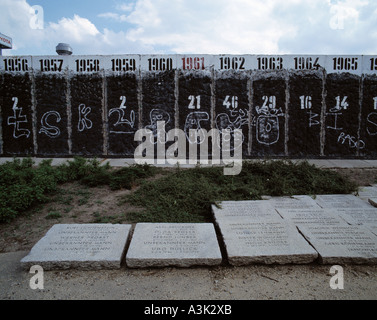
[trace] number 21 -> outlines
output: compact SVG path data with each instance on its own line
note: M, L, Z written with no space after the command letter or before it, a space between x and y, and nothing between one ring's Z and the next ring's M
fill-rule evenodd
M194 95L190 95L188 99L189 101L190 99L190 103L188 107L190 109L199 109L201 108L200 104L201 96L199 95L195 97ZM195 104L195 99L196 101L196 107Z

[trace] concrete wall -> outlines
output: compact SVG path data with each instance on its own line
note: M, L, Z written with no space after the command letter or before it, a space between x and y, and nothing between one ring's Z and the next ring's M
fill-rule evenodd
M362 158L377 159L377 56L305 56L285 55L281 56L181 55L122 55L118 56L48 56L0 57L0 156L21 156L62 157L75 155L132 158L139 142L134 141L135 132L144 127L156 134L156 120L166 121L166 131L178 127L186 132L191 128L243 130L243 158L271 157L314 158Z

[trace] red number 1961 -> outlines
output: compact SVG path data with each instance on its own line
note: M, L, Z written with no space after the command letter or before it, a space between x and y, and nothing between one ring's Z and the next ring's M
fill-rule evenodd
M186 58L182 58L183 66L183 70L205 70L204 57L193 57L195 58L189 57L184 57Z

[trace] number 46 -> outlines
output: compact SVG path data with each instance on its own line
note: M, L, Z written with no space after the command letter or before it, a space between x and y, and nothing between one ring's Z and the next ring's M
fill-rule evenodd
M231 106L233 110L238 108L238 96L234 96L230 97L231 96L226 96L224 102L223 101L223 106L225 106L228 110Z

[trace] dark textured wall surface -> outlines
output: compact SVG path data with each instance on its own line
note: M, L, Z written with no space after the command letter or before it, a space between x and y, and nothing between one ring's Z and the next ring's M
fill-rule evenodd
M36 118L36 133L37 155L46 156L63 156L69 153L68 136L68 129L67 96L68 85L65 77L53 75L49 76L41 74L35 77L35 104L39 107L35 110Z
M183 130L187 140L187 158L190 144L189 129L204 130L218 129L220 136L216 141L209 140L209 155L213 148L224 148L223 139L233 138L235 129L242 129L242 154L244 158L279 157L304 158L354 158L377 159L377 58L373 56L223 56L200 55L196 56L151 56L118 56L22 57L0 57L0 156L70 157L76 155L88 156L132 158L139 142L133 140L138 129L148 129L152 133L151 141L156 147L158 139L157 122L164 121L166 133L175 128ZM228 151L233 152L235 147L231 142ZM166 149L174 143L168 141ZM223 134L225 129L230 130L227 135ZM201 143L200 133L196 143Z

